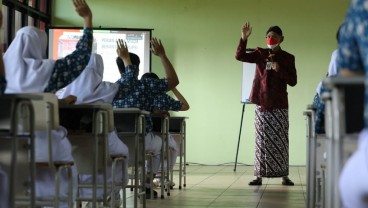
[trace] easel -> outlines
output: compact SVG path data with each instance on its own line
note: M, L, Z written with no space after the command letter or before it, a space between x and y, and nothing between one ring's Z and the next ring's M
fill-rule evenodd
M242 112L241 117L240 126L238 139L237 148L236 155L235 159L234 172L236 172L237 162L239 149L241 136L242 128L243 119L245 106L247 104L252 104L249 102L243 102Z
M244 111L246 103L247 104L252 104L249 99L250 97L253 81L253 79L255 75L256 69L256 65L255 63L251 63L243 62L242 65L242 72L243 70L242 77L242 85L241 102L243 103L241 119L240 126L238 141L236 155L235 161L234 172L236 171L237 162L239 147L241 135L243 119ZM253 49L246 49L246 52L249 53L255 50Z

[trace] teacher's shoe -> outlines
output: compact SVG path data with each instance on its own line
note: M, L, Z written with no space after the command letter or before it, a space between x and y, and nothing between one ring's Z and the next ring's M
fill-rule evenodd
M257 178L251 181L251 183L250 181L248 185L253 186L263 185L262 184L262 178L257 177Z
M282 181L282 185L287 186L294 186L294 182L293 182L287 177L283 177Z

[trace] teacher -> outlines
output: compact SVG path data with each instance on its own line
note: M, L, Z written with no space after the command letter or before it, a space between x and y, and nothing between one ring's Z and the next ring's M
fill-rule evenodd
M282 177L282 185L293 186L294 184L289 178L289 137L288 132L289 128L288 109L288 100L287 85L294 86L297 84L297 77L295 65L295 57L291 54L281 49L280 44L283 42L284 38L281 28L277 26L273 26L268 29L266 33L266 43L269 49L264 49L258 47L250 53L246 52L247 41L253 29L248 21L242 26L241 35L241 39L237 48L236 55L236 59L243 62L256 63L256 70L249 100L256 105L255 112L255 134L256 136L254 174L257 178L249 183L249 185L262 185L262 177L272 178L277 177Z

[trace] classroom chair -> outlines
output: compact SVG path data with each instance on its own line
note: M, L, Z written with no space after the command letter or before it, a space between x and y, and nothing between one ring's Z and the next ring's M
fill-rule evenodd
M45 206L50 205L54 205L54 207L59 207L59 201L67 201L70 208L73 205L72 192L73 189L71 168L75 163L72 161L54 161L52 151L53 145L52 146L53 139L51 136L51 132L59 127L59 120L58 101L57 97L53 94L49 93L36 93L35 95L43 96L41 100L32 100L32 102L35 114L35 131L47 131L47 136L48 150L48 159L45 161L36 161L35 164L38 167L46 167L50 168L55 171L55 196L50 198L48 197L37 197L36 205ZM67 170L68 182L68 197L64 198L60 197L60 179L63 169ZM50 204L51 201L54 204Z
M5 191L0 194L4 198L0 198L0 204L7 207L17 207L21 206L32 207L36 207L35 198L35 173L34 138L34 112L31 100L36 99L40 99L42 97L28 94L9 94L0 96L0 167L3 172L1 186L5 186Z
M92 203L92 207L96 207L98 202L101 202L103 206L109 206L113 207L118 204L120 207L120 201L116 201L114 193L115 187L121 187L124 191L125 187L121 183L115 182L115 171L118 161L122 162L122 168L126 167L124 166L126 157L123 155L109 155L108 133L114 130L114 122L112 110L112 106L109 104L83 104L79 105L66 105L60 106L59 113L61 125L68 129L68 137L72 145L73 149L72 153L76 163L78 174L88 175L92 175L92 183L83 183L79 181L78 184L77 205L85 201ZM92 198L81 196L79 192L83 188L92 189ZM109 164L111 164L111 171L112 175L111 180L111 184L108 183L107 169ZM98 189L102 189L102 196L97 196ZM102 183L97 180L98 176L102 176ZM124 193L122 199L124 204L126 199L126 198ZM124 175L124 170L122 172Z
M128 176L134 180L131 180L131 185L127 186L129 188L134 192L134 208L138 208L138 199L144 208L146 207L145 184L146 177L145 172L145 160L147 156L150 157L145 151L145 116L149 115L149 111L144 111L137 108L113 108L115 127L119 137L129 148L129 159L128 163L133 173ZM132 145L135 148L131 148Z

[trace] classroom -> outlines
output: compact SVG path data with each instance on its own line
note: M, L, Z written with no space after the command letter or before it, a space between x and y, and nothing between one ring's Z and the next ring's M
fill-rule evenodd
M201 171L211 176L227 174L224 187L230 187L230 183L238 183L238 189L248 189L244 194L258 192L252 196L252 203L237 199L233 206L227 206L214 200L222 195L217 193L206 203L197 203L193 201L186 206L167 202L168 198L175 201L175 197L183 197L177 181L170 196L166 196L158 203L148 199L146 207L270 207L274 199L273 190L290 188L281 186L280 178L265 180L260 189L248 186L248 181L254 178L253 169L255 158L255 104L242 102L243 63L235 58L242 31L242 26L248 21L252 27L252 32L247 42L247 48L267 48L266 37L268 28L277 25L282 29L283 40L281 48L294 56L297 79L297 85L287 87L289 124L289 153L290 179L294 181L295 186L286 191L282 197L288 194L295 196L295 200L288 198L285 203L272 207L307 207L308 161L308 138L305 112L308 106L312 104L319 82L326 77L332 53L337 47L336 33L345 18L350 4L349 0L312 0L306 1L292 0L267 1L263 0L142 0L86 0L93 14L93 29L106 28L142 30L149 30L152 36L162 41L167 56L176 72L179 82L176 87L190 104L190 109L185 111L172 111L171 116L186 117L186 148L187 186L184 191L188 194L202 178ZM39 27L46 31L51 27L83 27L83 19L76 13L72 0L25 0L25 5L39 4L48 6L47 12L35 12L35 19L39 18L42 22ZM1 32L4 54L8 48L17 30L24 26L33 24L26 17L22 20L27 10L26 6L15 6L16 13L10 12L17 3L11 0L3 0L3 24ZM152 54L147 70L156 74L160 79L166 76L161 58ZM271 184L270 198L262 198L263 189L267 183ZM105 56L103 61L115 63L116 55ZM200 174L190 182L190 172ZM211 180L207 180L206 191L211 187ZM221 177L215 177L213 184L217 184ZM132 202L128 200L128 207L133 207ZM169 96L174 96L174 92L169 92ZM239 168L233 172L234 166ZM174 179L178 177L175 172Z

